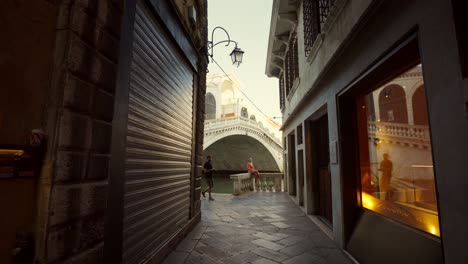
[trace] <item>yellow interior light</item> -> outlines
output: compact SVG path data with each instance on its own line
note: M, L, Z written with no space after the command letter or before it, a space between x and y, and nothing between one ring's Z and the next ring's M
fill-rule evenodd
M363 207L373 210L375 206L374 200L373 202L374 196L373 198L370 194L363 192L362 193L362 203Z
M0 149L0 154L7 155L22 155L24 154L24 150L7 149Z

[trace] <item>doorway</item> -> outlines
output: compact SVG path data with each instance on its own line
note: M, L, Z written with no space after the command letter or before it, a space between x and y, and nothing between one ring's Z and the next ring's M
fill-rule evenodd
M315 201L315 212L327 225L332 226L333 221L332 206L331 181L329 150L328 116L325 113L325 115L316 120L311 122L311 134L310 132L312 147L309 151L311 151L312 163L313 164L312 173L313 189L316 194Z
M294 133L292 133L288 135L288 169L289 187L289 194L295 196L296 196L296 152L295 141L295 137Z

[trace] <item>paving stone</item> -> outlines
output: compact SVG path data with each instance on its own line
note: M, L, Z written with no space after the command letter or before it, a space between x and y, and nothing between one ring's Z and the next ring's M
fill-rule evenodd
M309 234L309 238L313 241L315 245L320 248L337 248L337 244L326 235L323 232L319 231L317 232L316 232Z
M293 235L282 233L281 233L278 232L273 235L283 238L286 238Z
M312 264L310 263L317 264L327 264L327 262L322 256L313 254L305 253L304 254L294 257L288 260L283 262L283 263L288 264Z
M264 221L269 222L277 222L286 221L288 220L282 217L278 218L272 218L264 219Z
M201 238L207 229L208 228L200 225L197 225L187 236L187 238L196 239L201 239Z
M221 249L232 246L231 244L227 243L217 239L213 238L203 238L199 241L205 244L216 248Z
M252 243L248 243L246 244L239 244L223 249L225 252L231 255L235 255L244 252L255 250L261 247Z
M192 252L188 257L186 261L186 263L197 264L218 264L220 263L206 255L198 253L197 251L192 251Z
M252 235L242 235L240 236L229 238L228 238L224 241L226 242L233 245L240 244L245 244L257 239L259 238Z
M280 252L286 254L290 256L296 256L306 252L309 252L317 254L321 254L321 251L313 246L313 244L309 244L309 241L306 242L308 243L300 243L292 246L286 247L280 250Z
M211 264L238 264L242 263L259 264L283 263L288 264L314 263L341 264L352 264L351 260L338 248L335 242L331 239L293 203L289 196L285 193L258 192L240 196L214 194L216 202L209 202L205 199L201 200L202 216L201 223L196 226L169 256L164 263Z
M282 245L277 244L273 242L262 239L258 239L251 242L258 245L260 245L259 246L273 250L280 250L285 247Z
M211 232L207 232L204 234L210 237L223 240L224 239L228 237L230 237L226 234L222 234L222 233L218 231L215 231Z
M222 221L227 222L236 222L236 220L230 216L222 216L221 219Z
M184 252L190 253L194 248L195 246L198 242L198 240L195 240L186 238L178 245L175 251Z
M250 252L244 252L226 259L222 259L222 262L228 264L242 264L254 261L260 258L259 256Z
M189 255L189 253L183 252L176 252L174 251L167 257L163 263L164 264L183 264Z
M267 234L268 233L259 232L257 233L256 233L253 235L259 238L271 241L276 241L281 239L281 238L276 236Z
M227 258L231 256L231 255L222 250L216 248L211 246L204 246L200 247L197 247L196 250L201 253L205 254L215 259Z
M283 222L272 222L271 224L277 227L282 228L287 228L291 227L291 226Z
M305 240L307 238L296 236L290 236L290 237L277 241L276 243L286 246L291 246L296 244L300 242Z
M292 258L291 257L285 254L279 252L264 248L258 248L258 249L251 251L254 253L264 258L271 259L269 260L280 261L278 262L284 261L290 258Z
M282 218L282 217L276 214L270 213L272 214L264 214L270 218Z
M346 255L342 250L338 249L325 248L321 248L320 250L327 261L327 263L332 264L352 264L355 263L346 256Z
M254 264L276 264L279 262L272 261L268 259L262 258L260 259L259 259L250 263Z

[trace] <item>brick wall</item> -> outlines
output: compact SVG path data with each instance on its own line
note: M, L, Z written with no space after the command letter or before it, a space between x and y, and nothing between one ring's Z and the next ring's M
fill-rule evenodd
M103 263L104 212L106 207L110 145L112 126L114 95L119 50L120 32L123 8L123 0L103 0L97 1L72 0L64 1L59 7L51 91L52 98L49 103L49 116L56 116L48 155L52 165L50 196L45 234L45 247L38 254L40 263Z

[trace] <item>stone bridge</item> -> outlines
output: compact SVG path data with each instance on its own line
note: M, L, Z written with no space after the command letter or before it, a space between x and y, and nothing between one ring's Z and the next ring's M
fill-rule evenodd
M279 139L259 122L242 116L205 120L204 155L213 155L213 165L217 170L232 171L237 171L246 170L246 162L248 158L252 157L256 168L262 171L282 171L283 166L282 153L283 152L281 143Z

